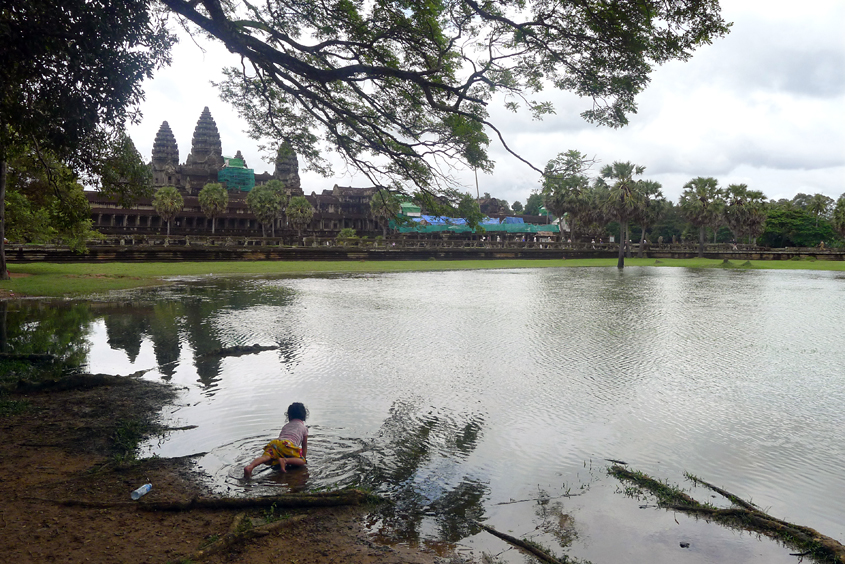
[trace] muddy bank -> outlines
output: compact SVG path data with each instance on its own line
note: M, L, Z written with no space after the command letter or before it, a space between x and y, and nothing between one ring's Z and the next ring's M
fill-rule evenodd
M342 562L356 564L383 562L430 564L447 560L430 551L406 547L389 547L373 544L360 526L366 508L350 507L275 510L261 509L247 510L239 526L258 527L276 522L261 533L206 555L202 551L229 532L240 509L193 509L189 511L141 511L136 505L128 504L130 491L149 481L155 486L142 500L150 502L181 502L210 494L202 488L200 476L190 458L134 460L131 449L141 435L162 431L156 419L161 407L175 397L172 387L127 377L119 383L111 382L86 388L27 392L7 391L0 394L0 477L0 551L9 562L184 562L276 561L280 558L301 563ZM57 502L68 499L118 505L103 507L68 506Z

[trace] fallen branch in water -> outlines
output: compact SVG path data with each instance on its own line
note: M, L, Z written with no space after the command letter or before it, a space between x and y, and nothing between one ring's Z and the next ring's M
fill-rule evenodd
M560 561L533 545L510 535L505 534L479 522L474 522L477 526L495 536L529 553L542 561L552 564L564 564L564 562Z
M723 496L737 507L719 509L710 505L702 504L677 488L656 480L638 471L632 471L614 464L608 469L609 473L617 478L637 485L647 490L658 499L659 507L707 517L727 526L755 531L800 549L820 560L845 564L845 546L834 539L808 527L797 525L772 517L749 502L727 491L689 474L685 476L695 483L701 484Z
M238 345L231 347L216 349L211 350L203 354L198 356L198 358L218 357L237 356L256 353L269 350L278 350L280 346L264 346L257 344L251 345Z

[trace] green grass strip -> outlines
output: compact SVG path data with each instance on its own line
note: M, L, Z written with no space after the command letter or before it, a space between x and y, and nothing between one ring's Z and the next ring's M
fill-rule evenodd
M419 272L428 271L569 267L592 267L611 268L616 266L616 258L596 259L552 259L540 260L522 259L478 260L364 261L236 261L214 262L120 263L29 263L8 265L11 273L29 275L0 282L0 289L19 296L74 297L166 283L168 278L180 276L255 275L301 275L339 273ZM626 267L662 267L756 269L822 270L845 271L845 261L723 261L719 259L632 259L625 260Z

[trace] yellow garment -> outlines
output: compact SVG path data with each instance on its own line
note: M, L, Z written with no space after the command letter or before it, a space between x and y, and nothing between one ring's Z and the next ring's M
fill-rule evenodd
M271 465L277 465L280 458L300 458L305 459L302 455L302 448L295 445L289 440L284 440L274 439L264 447L264 455L270 456L273 460Z

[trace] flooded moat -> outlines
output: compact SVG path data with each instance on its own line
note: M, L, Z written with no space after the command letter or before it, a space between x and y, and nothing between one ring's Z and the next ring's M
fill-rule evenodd
M475 520L567 555L595 562L796 562L789 550L767 539L661 509L630 495L606 470L611 458L688 489L699 500L725 503L683 480L686 471L750 500L774 516L814 528L841 541L845 539L845 445L845 351L840 334L845 324L845 275L834 272L568 268L277 278L202 278L159 289L132 291L89 302L8 302L3 343L9 350L63 352L91 373L129 374L145 369L144 378L171 382L181 390L178 405L165 411L168 426L182 428L144 446L144 453L169 457L205 452L199 463L217 490L233 496L363 485L397 502L368 516L371 532L387 542L454 543L461 552L497 555L502 562L524 562L522 554L473 525ZM310 409L309 469L284 475L262 472L246 483L241 470L283 426L285 408L293 401L303 401ZM256 344L271 348L253 354L219 355L221 348Z

